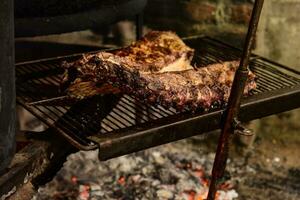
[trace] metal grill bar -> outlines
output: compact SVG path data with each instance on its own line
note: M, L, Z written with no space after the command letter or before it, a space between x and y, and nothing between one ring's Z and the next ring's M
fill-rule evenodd
M79 148L85 150L94 149L100 146L99 154L101 159L106 159L165 143L173 141L216 129L220 127L220 118L224 108L216 108L206 112L200 112L193 113L187 110L178 113L174 108L166 109L159 105L147 105L134 97L126 95L120 96L111 95L99 96L73 103L67 106L61 105L42 106L38 105L29 105L30 102L51 98L61 95L58 90L63 71L59 66L64 59L73 60L79 56L54 59L16 65L17 82L17 101L48 126L56 129L74 145ZM295 100L300 98L300 75L285 67L273 63L254 55L251 59L249 68L256 74L258 87L250 93L249 97L244 97L240 112L241 120L249 120L295 108L300 106L300 102ZM194 59L198 66L203 66L216 62L239 59L241 54L239 50L207 37L192 38L184 41L190 46L196 49L196 55ZM138 112L139 120L135 120ZM286 105L287 101L292 103ZM284 99L284 103L279 102Z

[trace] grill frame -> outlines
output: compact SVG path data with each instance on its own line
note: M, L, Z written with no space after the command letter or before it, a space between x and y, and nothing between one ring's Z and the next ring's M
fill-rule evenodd
M142 103L132 107L138 111L131 113L132 120L138 119L142 122L144 120L143 115L148 112L148 118L158 118L157 120L132 126L132 127L113 131L109 133L85 136L82 138L75 134L67 133L64 129L69 126L75 126L72 123L68 125L64 122L72 120L69 116L64 115L65 117L58 120L55 125L49 122L49 116L45 117L37 113L36 106L27 105L28 101L23 99L20 93L20 88L24 86L24 76L20 81L20 68L24 68L23 73L26 74L25 70L36 67L43 68L45 64L56 63L56 68L60 61L76 59L80 56L79 54L65 57L22 63L16 65L17 79L17 102L28 110L47 125L54 128L76 147L82 150L89 150L99 148L99 156L100 160L104 160L170 142L189 137L220 128L221 124L221 120L225 107L215 109L205 113L195 113L187 112L179 113L173 110L167 111L162 108L148 107L147 109ZM258 85L265 86L257 89L252 96L243 99L239 115L240 121L248 121L270 115L300 107L300 102L296 100L300 98L300 73L292 69L252 54L250 66L254 66L256 74L260 77L264 76L269 78L269 82L261 78L258 79ZM207 61L217 61L238 59L242 56L240 50L218 41L211 38L198 36L183 39L189 46L196 49L195 61L199 61L199 55L205 55L206 62ZM119 97L108 95L104 98L98 99L102 106L106 105L103 114L105 116L113 109ZM122 101L123 109L126 104L134 105L136 100L128 98ZM96 100L90 99L79 103L80 106L91 105ZM118 122L115 126L121 126L123 122L121 120L122 116L111 116L110 122L114 117ZM47 73L43 72L35 75L48 77L55 69ZM70 112L79 112L81 107L76 103L74 109ZM27 71L28 75L27 80L32 80L34 74ZM172 116L160 118L159 115L165 115L169 112L174 114ZM209 43L210 47L204 45L204 42ZM210 64L203 61L203 65ZM157 116L157 108L160 112ZM279 76L281 82L277 81ZM205 54L205 50L210 53ZM286 101L290 102L288 104L284 103ZM277 78L274 76L277 72ZM89 109L93 111L93 107ZM93 116L93 112L89 113ZM137 112L140 116L136 116Z

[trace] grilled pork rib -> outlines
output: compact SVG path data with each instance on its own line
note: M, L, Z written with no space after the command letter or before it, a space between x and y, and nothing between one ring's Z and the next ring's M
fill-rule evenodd
M115 55L124 58L126 61L126 63L130 63L132 68L139 70L140 72L159 73L173 71L180 71L184 70L193 69L191 65L191 61L194 54L194 50L184 44L184 42L175 34L171 32L166 32L152 31L146 35L140 40L125 48L112 52Z
M186 46L175 34L167 32L151 32L141 40L126 48L113 52L102 52L95 54L82 56L83 58L73 63L65 64L68 71L66 78L68 81L73 73L75 79L68 88L69 95L78 98L83 98L101 93L103 90L100 83L109 83L114 87L108 87L106 91L111 92L117 92L116 88L120 89L122 93L132 94L148 103L159 104L168 107L172 106L178 109L190 108L194 110L200 108L208 109L215 103L220 104L228 101L231 86L233 82L234 74L238 67L239 62L235 61L213 64L197 69L192 68L190 64L193 54L193 50ZM245 89L244 94L248 94L250 90L256 88L255 77L253 73L249 72L248 80Z
M192 69L194 68L190 64L194 54L194 50L185 45L183 41L173 32L152 31L147 34L140 40L135 42L127 47L104 54L109 55L109 60L114 63L127 68L129 70L135 70L140 72L138 73L161 73L171 71L180 71ZM90 81L91 78L97 79L93 74L94 63L89 62L95 55L84 54L82 58L72 63L64 63L63 66L66 70L63 80L62 86L62 90L67 90L68 93L75 97L83 98L97 94L98 87L95 85L95 81ZM110 92L109 87L106 92Z

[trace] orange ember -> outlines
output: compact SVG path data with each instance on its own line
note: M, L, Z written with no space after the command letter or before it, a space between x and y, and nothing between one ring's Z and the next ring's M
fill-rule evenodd
M90 197L90 186L88 185L83 185L80 189L80 194L79 192L80 199L84 200L88 200Z
M197 200L206 200L208 193L208 191L204 192L200 194L197 194L196 199Z
M207 187L209 186L209 180L205 178L202 179L202 184Z
M226 182L222 183L219 187L219 189L223 190L227 190L233 188L233 185L232 184L228 182Z
M215 200L218 199L219 199L220 194L219 193L217 190L215 197Z
M204 173L203 169L195 169L194 172L196 176L200 178L204 177Z
M125 178L126 177L122 176L118 179L118 183L121 185L124 185L125 183Z
M184 192L188 195L188 200L195 200L196 192L193 190L189 190L187 191Z
M73 184L77 184L78 180L79 179L75 176L73 176L71 177L71 181Z
M88 185L84 185L84 189L85 191L89 191L90 190L90 186Z
M192 168L192 163L187 163L186 166L187 170L188 169Z

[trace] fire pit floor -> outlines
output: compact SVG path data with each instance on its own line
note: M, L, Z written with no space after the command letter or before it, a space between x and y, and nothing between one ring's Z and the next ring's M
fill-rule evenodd
M85 152L81 152L71 155L65 165L54 179L44 187L40 188L38 193L34 198L35 200L54 199L118 199L122 200L153 199L198 200L205 199L210 176L210 172L214 156L214 149L208 149L215 146L215 137L212 141L202 140L202 136L197 136L189 139L166 145L103 162L97 160L97 151ZM261 152L255 151L253 156L246 162L244 157L237 157L230 159L225 177L219 190L217 199L221 200L242 199L266 199L276 200L279 194L283 199L299 199L300 195L300 186L298 181L300 177L299 170L297 174L297 168L293 168L285 169L283 159L263 157ZM263 162L270 163L269 167L262 164ZM209 142L209 146L204 144Z
M152 199L201 200L206 198L208 189L210 171L213 163L214 153L207 153L199 156L199 151L192 151L185 145L185 141L173 144L158 147L117 158L112 159L108 161L99 163L96 151L88 152L80 152L71 156L63 168L52 182L45 187L40 189L36 199L63 199L67 198L72 199L109 199L140 200ZM225 180L218 192L218 199L226 199L230 200L239 196L233 188L235 184L229 180Z

